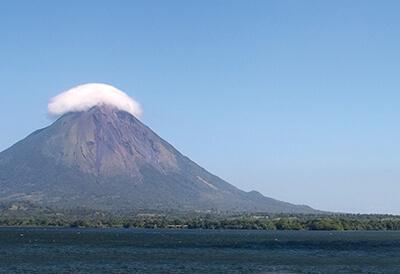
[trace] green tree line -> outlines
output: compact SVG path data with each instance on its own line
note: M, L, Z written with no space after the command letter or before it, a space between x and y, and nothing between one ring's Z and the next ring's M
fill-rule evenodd
M306 216L302 215L280 216L253 216L246 214L233 216L207 215L202 216L194 215L181 215L177 216L159 215L142 216L138 215L129 216L119 215L101 215L87 216L58 214L53 214L34 216L13 216L0 214L0 226L26 226L49 227L113 227L136 228L172 228L195 229L244 229L267 230L377 230L400 230L400 217L394 216L354 215L346 215Z

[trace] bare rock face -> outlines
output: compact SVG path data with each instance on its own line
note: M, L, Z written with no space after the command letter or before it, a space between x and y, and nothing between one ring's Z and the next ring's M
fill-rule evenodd
M77 167L80 171L97 176L112 176L123 174L133 178L142 179L140 171L142 162L148 164L161 172L178 172L177 160L174 154L166 148L167 144L164 142L148 128L144 126L133 116L125 112L121 112L110 107L96 107L87 112L70 113L60 119L56 124L61 128L56 133L46 140L46 144L43 148L44 152L50 157L54 157L57 162L64 164L70 167Z
M306 206L299 206L271 199L254 192L247 193L238 189L205 170L180 153L132 115L108 106L98 106L84 112L77 112L65 114L49 127L37 131L0 154L0 201L26 200L44 205L64 208L83 207L107 210L137 210L141 209L166 210L212 210L311 213L317 212Z

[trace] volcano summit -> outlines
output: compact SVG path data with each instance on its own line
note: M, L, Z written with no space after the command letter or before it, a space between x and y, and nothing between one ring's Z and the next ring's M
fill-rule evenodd
M105 210L210 210L248 212L316 213L309 206L295 205L265 197L256 191L246 192L240 190L202 168L181 153L138 120L141 110L140 105L124 93L108 85L100 84L89 84L74 88L52 99L49 105L49 113L60 117L50 126L33 133L0 154L0 201L28 201L49 207L66 208L82 207Z

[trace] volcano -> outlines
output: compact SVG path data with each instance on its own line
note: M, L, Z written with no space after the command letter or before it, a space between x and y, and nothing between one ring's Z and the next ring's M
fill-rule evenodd
M83 111L68 112L60 117L50 126L35 132L6 150L0 153L0 201L27 201L50 207L70 209L76 207L83 207L102 210L180 210L251 212L292 213L315 213L316 211L308 206L291 204L266 197L255 191L248 192L242 191L207 171L183 155L167 142L161 138L132 114L109 105L102 104Z

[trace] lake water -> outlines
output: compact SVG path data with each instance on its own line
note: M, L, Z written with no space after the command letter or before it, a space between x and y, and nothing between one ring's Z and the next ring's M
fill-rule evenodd
M240 273L400 273L400 232L332 232L288 231L174 230L116 229L88 229L0 228L0 273L65 273L69 272L78 273Z

